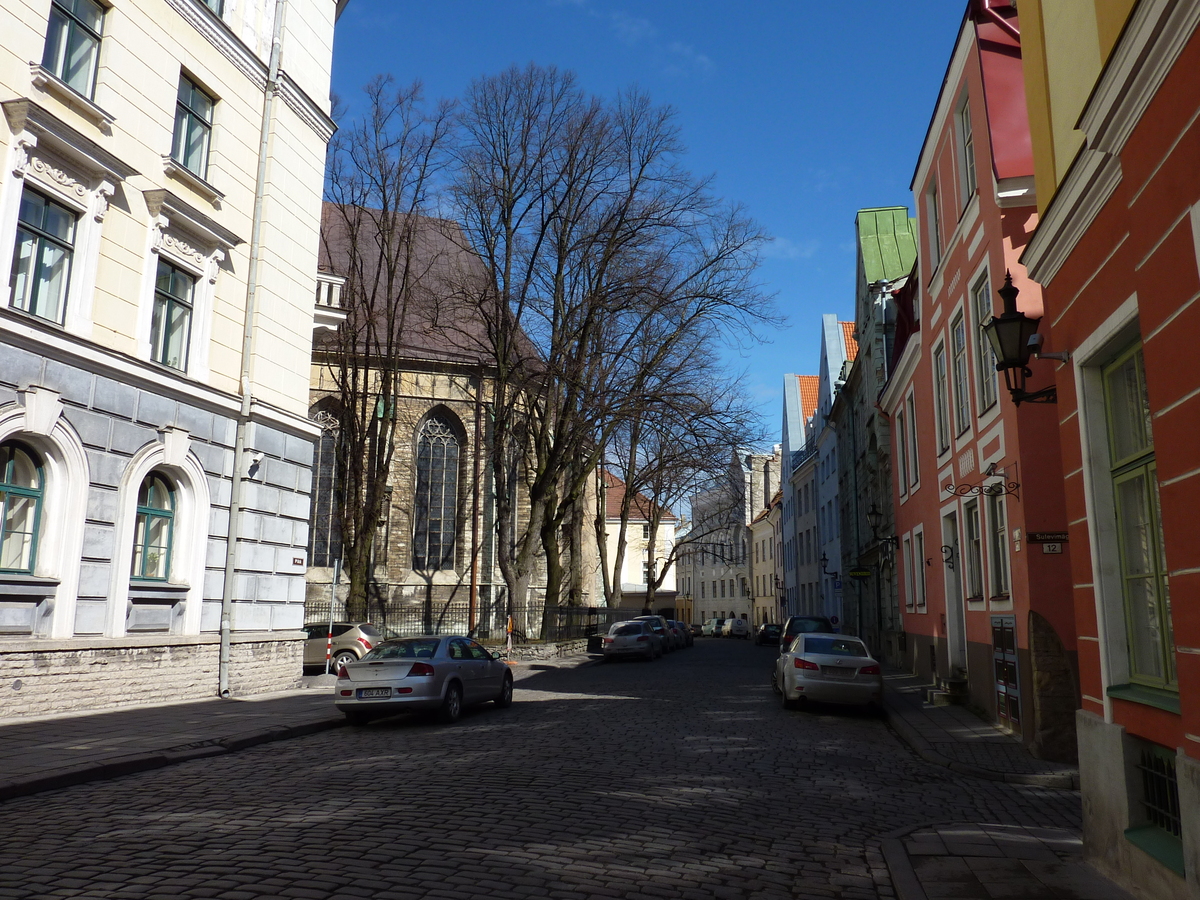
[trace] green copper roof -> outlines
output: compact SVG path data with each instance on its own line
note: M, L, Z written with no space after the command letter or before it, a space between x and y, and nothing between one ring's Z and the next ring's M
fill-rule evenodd
M856 223L865 278L868 284L881 280L892 280L905 276L910 272L916 256L915 219L909 219L907 207L861 209L857 214Z

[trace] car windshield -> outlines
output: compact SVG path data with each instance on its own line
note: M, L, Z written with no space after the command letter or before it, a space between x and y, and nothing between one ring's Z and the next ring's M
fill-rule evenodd
M643 626L639 623L627 622L629 623L618 623L613 626L610 632L611 636L625 636L638 635L643 633Z
M764 625L763 628L764 632L768 634L778 634L780 631L780 626L776 625Z
M838 637L816 637L809 635L804 640L804 648L806 653L859 657L868 657L869 655L864 644L857 640Z
M417 638L390 642L379 645L370 651L363 657L363 661L371 661L405 659L427 659L433 657L441 641L437 638Z

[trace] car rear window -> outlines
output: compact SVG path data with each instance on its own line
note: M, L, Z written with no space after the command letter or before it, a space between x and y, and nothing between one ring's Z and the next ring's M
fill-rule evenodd
M441 639L433 638L419 638L382 643L363 656L363 661L371 661L401 659L426 659L434 656Z
M811 653L858 657L869 657L866 648L860 641L845 638L807 635L804 639L805 653Z
M610 634L613 636L625 636L638 635L643 633L643 627L641 623L618 623L612 627Z
M822 618L793 618L788 624L788 633L793 634L816 632L824 633L831 631L829 622Z
M364 635L370 637L382 637L381 632L371 624L363 624L359 626L360 632Z

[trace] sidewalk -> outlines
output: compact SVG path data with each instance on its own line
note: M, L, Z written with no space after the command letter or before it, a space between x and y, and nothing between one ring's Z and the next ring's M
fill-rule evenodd
M890 671L885 676L885 708L890 725L924 760L960 773L997 781L1071 790L1078 789L1078 769L1074 766L1036 759L1015 739L962 706L933 706L925 701L925 692L934 686L916 676Z
M92 713L49 715L0 721L0 803L8 799L158 768L180 762L233 752L260 744L297 737L343 726L346 718L333 707L334 676L305 677L306 688L282 693L229 700L216 699L165 704L149 704ZM513 670L516 682L548 669L590 664L587 656L545 660L514 661Z

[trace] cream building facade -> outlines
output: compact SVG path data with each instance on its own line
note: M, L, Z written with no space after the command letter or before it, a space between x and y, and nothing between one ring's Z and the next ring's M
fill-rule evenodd
M307 418L313 320L336 324L328 293L316 316L318 232L326 146L333 132L328 102L334 25L343 4L329 0L14 0L0 7L0 159L0 268L10 276L0 299L0 671L7 689L2 716L285 688L299 680L313 442L317 432Z

